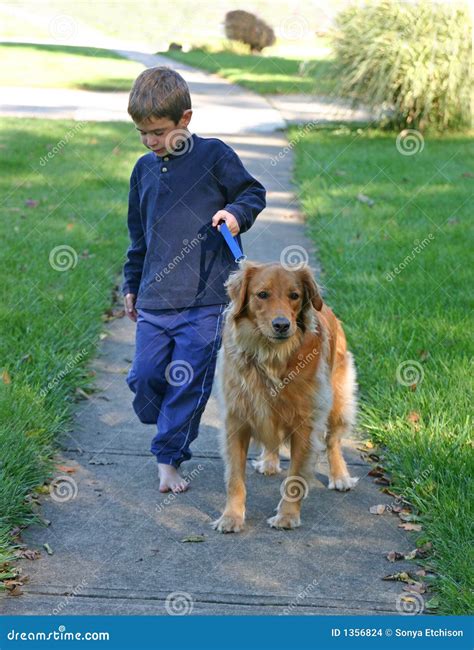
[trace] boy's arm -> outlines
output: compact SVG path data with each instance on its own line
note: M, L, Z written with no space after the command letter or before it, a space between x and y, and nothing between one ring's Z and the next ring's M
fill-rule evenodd
M137 295L140 283L146 251L146 241L142 226L140 212L140 205L138 189L138 181L136 173L136 168L133 169L130 181L130 186L128 204L128 230L131 243L127 251L127 260L124 265L123 271L124 279L122 290L123 295L130 294Z
M258 215L266 207L266 191L262 184L248 173L235 151L229 148L228 152L218 161L216 168L216 174L218 182L223 188L226 196L227 202L223 209L234 215L240 227L240 233L246 232L253 224Z

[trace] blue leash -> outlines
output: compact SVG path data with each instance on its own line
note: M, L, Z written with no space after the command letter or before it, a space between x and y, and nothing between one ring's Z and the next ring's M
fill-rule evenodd
M220 231L233 254L237 263L240 263L247 259L247 255L244 255L236 240L232 235L230 231L225 222L223 222L220 224Z

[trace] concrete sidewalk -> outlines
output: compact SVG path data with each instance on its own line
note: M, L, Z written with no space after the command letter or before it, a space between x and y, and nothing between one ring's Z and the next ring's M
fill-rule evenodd
M219 515L225 500L223 465L218 455L217 434L223 425L214 391L204 414L192 461L185 467L192 481L188 492L179 496L159 494L156 462L148 451L154 428L139 423L131 407L132 396L124 380L133 356L135 325L123 317L107 324L108 334L92 367L96 371L97 391L92 398L78 404L73 430L63 438L63 464L76 468L65 480L55 499L43 497L43 513L50 526L31 526L23 536L29 547L41 550L40 560L20 562L29 579L20 598L5 597L0 604L2 614L173 614L180 610L195 614L362 614L394 612L401 586L381 579L395 569L384 557L390 550L409 551L409 543L393 515L370 515L368 507L389 500L377 490L351 440L345 445L352 475L361 477L354 491L344 494L327 490L327 467L322 462L312 490L303 505L303 526L295 531L275 531L265 523L278 503L282 478L258 476L248 462L248 519L244 533L224 536L212 530L209 523ZM247 168L268 188L268 207L242 241L249 259L277 262L284 249L293 246L305 251L314 270L318 271L313 243L307 236L291 183L293 160L282 133L256 133L251 128L246 132L213 131L237 150ZM239 106L251 106L254 96L214 80L213 94L189 78L192 96L201 96L205 113L218 94L224 103L230 95ZM240 122L241 109L228 107L226 124ZM262 131L272 131L274 119L269 113L268 122L256 120ZM52 550L51 556L43 549L46 542ZM401 561L395 570L403 570L407 565Z

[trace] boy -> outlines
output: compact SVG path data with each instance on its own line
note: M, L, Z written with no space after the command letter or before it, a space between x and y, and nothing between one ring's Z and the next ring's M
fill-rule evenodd
M138 160L131 174L128 216L130 243L124 268L123 294L126 313L137 324L135 358L126 380L134 395L133 407L141 422L158 425L150 448L158 462L161 492L181 492L187 488L187 481L177 472L181 463L191 458L190 445L197 435L201 417L211 392L217 353L221 343L223 312L229 301L224 286L229 274L238 267L219 229L219 224L224 221L241 246L239 234L249 229L265 206L265 191L262 185L247 172L233 149L218 139L200 137L189 132L188 127L192 114L188 85L179 74L167 67L155 67L142 72L135 81L130 94L128 111L149 152Z

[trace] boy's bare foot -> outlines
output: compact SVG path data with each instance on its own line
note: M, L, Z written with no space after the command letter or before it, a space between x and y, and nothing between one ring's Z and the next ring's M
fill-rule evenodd
M172 465L162 463L158 463L160 482L159 492L171 492L175 493L185 492L188 488L188 483L179 473L177 469Z

